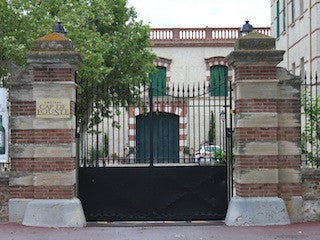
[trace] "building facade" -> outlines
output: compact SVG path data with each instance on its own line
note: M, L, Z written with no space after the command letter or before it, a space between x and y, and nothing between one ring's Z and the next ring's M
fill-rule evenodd
M271 0L271 36L276 37L276 49L285 50L284 60L278 65L287 69L292 73L296 75L300 75L300 72L305 73L309 76L310 74L314 75L316 72L320 73L320 41L319 43L320 35L320 0Z

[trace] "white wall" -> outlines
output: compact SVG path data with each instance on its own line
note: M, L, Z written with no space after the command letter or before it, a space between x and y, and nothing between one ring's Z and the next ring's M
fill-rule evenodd
M276 41L276 48L278 49L285 50L284 60L278 66L284 67L290 70L290 72L299 75L301 68L301 59L304 58L304 68L308 75L310 74L310 62L312 62L312 73L319 72L320 43L319 39L320 35L320 0L304 0L303 14L300 14L300 0L294 0L295 6L295 12L294 10L295 19L292 23L292 1L287 1L286 10L287 17L286 18L286 28L284 32L282 27L283 23L283 13L282 8L283 4L283 0L280 0L280 36ZM271 0L271 14L272 18L271 27L271 35L276 38L276 0ZM310 23L310 12L309 3L311 6L311 26ZM293 70L293 62L295 66Z
M206 69L205 58L216 57L226 57L233 49L233 47L158 47L156 48L152 48L152 51L159 57L170 59L172 60L171 67L171 82L183 83L204 82L206 79Z

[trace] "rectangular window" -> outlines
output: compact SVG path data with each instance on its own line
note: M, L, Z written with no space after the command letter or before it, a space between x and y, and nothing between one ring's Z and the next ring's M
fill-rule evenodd
M278 38L280 35L280 8L279 1L277 1L276 6L276 37Z
M292 63L292 74L295 75L295 72L296 68L295 63Z
M227 96L228 94L228 68L225 66L214 66L210 68L210 95L213 96Z
M291 3L291 23L294 23L295 21L295 5L294 0L292 0Z
M304 0L300 0L300 15L302 15L304 11Z
M300 61L300 75L302 79L304 79L305 73L304 58L301 58Z
M283 31L286 31L286 0L283 0Z
M157 97L158 96L165 96L166 94L166 68L164 67L157 67L158 71L154 73L149 74L149 78L151 81L153 91L153 96Z

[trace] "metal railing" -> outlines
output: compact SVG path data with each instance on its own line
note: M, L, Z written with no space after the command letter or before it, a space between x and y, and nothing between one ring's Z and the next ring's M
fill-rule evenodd
M302 154L302 166L309 168L320 168L320 102L318 74L316 73L313 75L307 76L305 73L303 77L302 75L303 82L301 98L301 102L302 106L301 110L302 132L301 138Z
M153 160L155 164L168 165L176 164L199 165L204 164L208 165L225 164L226 157L231 154L227 150L231 136L228 131L231 127L230 114L230 105L229 101L231 93L229 84L211 86L208 81L189 85L183 84L166 84L166 86L153 86L153 91L150 86L141 86L138 93L134 95L131 103L120 103L116 105L104 105L101 101L95 102L94 97L90 100L91 93L85 92L78 96L78 100L88 99L86 109L91 109L91 115L89 121L83 129L79 129L79 163L81 167L131 166L144 164L148 165ZM117 102L117 98L124 94L124 89L118 89L114 91L93 87L97 95L101 91L110 92L111 103ZM109 117L101 116L104 111L109 112ZM150 109L152 114L153 121L149 121ZM209 152L213 149L206 150L206 148L216 148L214 152Z

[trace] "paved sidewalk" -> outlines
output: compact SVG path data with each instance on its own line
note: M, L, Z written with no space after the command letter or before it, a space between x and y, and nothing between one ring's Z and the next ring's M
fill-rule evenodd
M230 227L223 225L208 225L174 226L151 226L123 227L119 226L76 228L50 228L28 227L17 224L9 223L0 224L0 239L3 240L225 240L298 240L302 239L311 240L320 240L320 222L311 222L309 223L294 224L283 226L255 227Z

